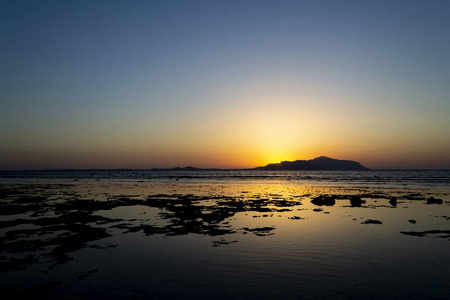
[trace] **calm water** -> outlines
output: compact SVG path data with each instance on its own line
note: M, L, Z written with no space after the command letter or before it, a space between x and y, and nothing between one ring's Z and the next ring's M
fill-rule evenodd
M271 184L313 186L345 186L375 188L398 188L417 189L450 190L450 170L403 170L395 171L391 170L361 171L272 171L250 170L226 170L172 171L136 170L79 170L75 171L42 171L0 172L0 182L6 183L11 182L33 182L64 181L68 182L76 180L86 182L96 181L134 183L175 183L198 184Z
M450 299L450 188L448 171L297 172L231 171L158 172L152 171L63 171L2 173L0 191L0 298L5 299L27 298L32 299Z

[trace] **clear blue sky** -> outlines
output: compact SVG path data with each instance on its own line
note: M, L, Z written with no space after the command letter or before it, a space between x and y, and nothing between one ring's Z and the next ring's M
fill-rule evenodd
M193 165L199 167L251 167L281 160L309 159L319 155L356 160L371 168L450 168L450 1L131 1L31 1L0 1L0 170L52 168L145 168Z

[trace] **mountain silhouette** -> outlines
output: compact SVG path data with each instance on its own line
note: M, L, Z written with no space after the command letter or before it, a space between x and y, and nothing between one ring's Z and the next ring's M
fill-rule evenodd
M321 156L316 158L309 160L284 161L279 163L274 163L259 167L255 168L257 170L370 170L359 163L354 161L348 160L341 160L329 158L324 156Z

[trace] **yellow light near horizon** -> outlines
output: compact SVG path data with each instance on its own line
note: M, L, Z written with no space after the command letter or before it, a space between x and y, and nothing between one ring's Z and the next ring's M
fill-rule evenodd
M280 162L282 161L277 161L278 164L282 163Z

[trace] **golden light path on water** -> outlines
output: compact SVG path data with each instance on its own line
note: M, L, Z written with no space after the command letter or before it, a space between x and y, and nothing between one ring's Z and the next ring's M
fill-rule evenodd
M145 298L199 299L204 298L228 299L238 295L242 298L290 298L315 299L339 295L343 298L359 296L366 299L397 298L419 299L426 296L445 299L448 294L447 268L450 260L448 234L450 196L449 192L405 189L370 189L366 188L301 186L278 184L167 184L84 182L65 182L58 183L2 184L0 188L5 196L3 211L16 212L1 217L2 262L7 268L0 272L0 281L12 295L23 293L28 287L39 286L46 299L77 298L85 299L139 296ZM23 242L28 246L26 252L22 248Z

